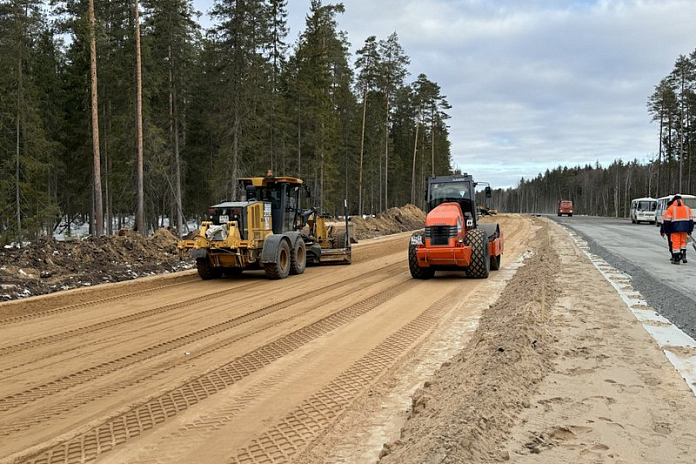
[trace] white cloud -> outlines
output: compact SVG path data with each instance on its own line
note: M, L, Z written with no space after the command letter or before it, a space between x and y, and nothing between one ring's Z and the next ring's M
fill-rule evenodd
M696 48L696 7L694 0L582 0L570 1L518 0L344 0L346 12L338 18L340 29L347 31L353 50L358 49L370 34L383 38L396 31L411 62L411 78L422 72L438 83L452 106L450 124L453 157L456 165L495 186L514 186L521 177L529 178L558 165L609 163L615 159L648 159L657 149L657 130L646 110L646 100L659 80L670 72L679 54L688 54ZM303 28L310 1L289 0L291 42ZM213 0L193 0L199 9L206 10Z

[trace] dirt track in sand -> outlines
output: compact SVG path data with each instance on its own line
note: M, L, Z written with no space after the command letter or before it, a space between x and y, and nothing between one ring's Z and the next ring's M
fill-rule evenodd
M242 278L201 281L194 275L150 279L150 286L119 284L41 298L34 311L5 315L0 305L0 371L5 379L0 386L0 456L18 458L20 462L79 462L97 460L107 462L277 462L277 456L293 457L310 447L355 400L369 392L370 386L426 339L461 296L496 282L471 280L456 275L425 283L410 278L405 258L408 234L363 242L354 251L355 260L352 266L311 268L304 274L281 281L267 281L261 272L245 273ZM506 259L521 254L527 222L508 237Z
M413 407L398 439L385 446L381 464L485 463L514 462L520 464L597 463L694 463L696 420L696 399L687 385L608 281L601 275L566 232L549 220L535 220L541 227L530 243L533 254L502 292L497 302L483 313L479 327L464 349L443 366L428 384L414 395Z
M85 462L142 463L374 463L382 450L384 463L475 462L688 462L691 430L696 430L693 396L613 291L561 229L545 220L515 216L498 218L507 240L502 269L486 280L471 280L450 272L429 281L411 280L406 263L407 234L365 241L355 248L353 266L309 268L304 275L268 282L259 271L239 278L201 281L191 272L25 300L32 308L17 314L13 305L0 305L0 462L71 463Z

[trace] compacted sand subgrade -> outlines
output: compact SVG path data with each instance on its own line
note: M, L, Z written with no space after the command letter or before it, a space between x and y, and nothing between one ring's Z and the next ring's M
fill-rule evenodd
M506 287L497 303L484 312L478 329L465 349L442 367L435 377L414 395L410 416L398 439L384 446L381 463L451 463L474 462L567 463L693 463L696 449L696 400L687 386L648 334L636 320L618 295L563 230L550 221L538 220L544 226L534 240L534 254Z
M473 324L487 304L493 301L512 271L505 267L485 280L465 278L462 272L446 273L428 282L412 279L408 270L407 249L410 233L361 242L354 250L354 264L347 266L311 267L302 275L269 282L261 271L245 273L240 277L202 281L192 274L149 279L147 285L119 283L0 305L0 374L0 463L74 464L91 462L138 463L263 463L300 462L330 435L336 423L372 392L376 385L392 376L405 361L420 357L418 349L443 330L443 323L459 312L458 324ZM505 266L515 262L524 252L531 222L525 218L499 218L507 238ZM375 460L384 440L375 441L369 462ZM413 375L408 386L422 384L427 375Z
M484 280L465 278L461 272L442 273L427 282L410 278L406 256L409 233L365 241L355 248L353 265L313 268L282 281L267 281L261 272L244 273L241 277L202 281L190 273L62 293L0 306L0 464L17 463L293 463L326 464L398 463L529 462L540 463L588 462L661 463L692 462L696 407L689 389L613 290L562 229L545 219L516 216L496 217L507 239L502 269Z

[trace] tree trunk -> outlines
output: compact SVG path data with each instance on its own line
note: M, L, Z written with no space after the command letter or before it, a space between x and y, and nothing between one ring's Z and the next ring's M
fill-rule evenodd
M359 163L359 179L358 188L359 192L358 199L358 213L361 218L363 214L363 203L362 199L363 181L363 169L364 147L365 136L366 116L367 92L367 85L366 83L363 93L363 105L362 118L361 141L361 145Z
M324 169L325 149L325 145L324 141L325 135L325 125L322 121L321 130L320 161L320 187L319 204L320 212L323 207L324 201Z
M177 235L181 234L183 230L183 224L184 220L183 215L181 185L181 172L179 146L179 131L178 116L176 102L176 88L173 77L173 58L170 44L168 50L170 67L169 71L170 91L170 123L172 128L171 133L173 141L173 147L175 162L175 204L176 226Z
M435 117L434 119L435 113L435 109L434 104L431 109L431 177L435 177Z
M93 175L94 215L95 227L94 234L100 237L103 233L103 208L101 178L101 165L99 133L98 112L98 91L97 68L94 0L89 0L88 10L90 33L90 63L91 85L91 114L92 134L93 156Z
M20 122L21 118L22 98L22 91L23 87L22 82L22 60L21 53L18 62L18 81L17 104L16 127L16 152L15 191L17 230L17 242L20 248L22 247L21 220L21 205L20 200L21 196L20 191L20 158L21 132L21 126Z
M418 142L418 136L420 121L420 114L417 118L415 131L414 144L414 148L412 166L411 192L411 204L415 205L416 203L415 197L416 191L416 161Z
M144 211L144 185L143 162L143 135L142 100L142 75L141 52L139 17L139 0L135 0L134 18L135 22L136 69L136 115L137 137L137 200L136 223L136 230L143 235L147 235Z
M232 201L237 201L237 190L236 185L238 173L238 157L239 135L239 97L235 96L235 101L233 134L232 165L231 194L230 196Z
M656 194L656 198L660 198L660 171L662 159L663 130L664 120L664 104L661 105L660 114L659 139L659 147L658 156L657 171Z
M107 106L109 109L105 116L107 120L107 127L108 129L105 134L103 155L104 171L104 184L105 208L106 212L105 216L106 220L106 235L113 235L112 206L109 178L110 169L108 151L108 138L111 131L111 121L110 112L111 102L108 102Z
M680 109L679 119L680 117L679 126L679 184L678 191L681 192L683 191L683 169L684 147L684 142L683 140L684 132L684 73L682 70L681 79Z
M301 171L301 129L300 114L298 110L298 115L297 138L297 170L296 174L298 178L302 178Z
M389 94L387 91L386 96L386 113L385 136L385 195L385 209L389 209L388 193L388 189L389 155L389 106Z

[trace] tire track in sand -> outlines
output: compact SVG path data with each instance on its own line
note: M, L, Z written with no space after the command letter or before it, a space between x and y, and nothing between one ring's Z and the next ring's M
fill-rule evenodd
M14 461L40 464L74 464L92 461L102 454L124 443L222 390L317 338L350 322L420 283L404 276L404 280L383 292L346 307L335 313L272 342L205 374L192 379L180 386L132 408L128 411L110 419L86 432L80 433L60 444L32 456L16 457Z

